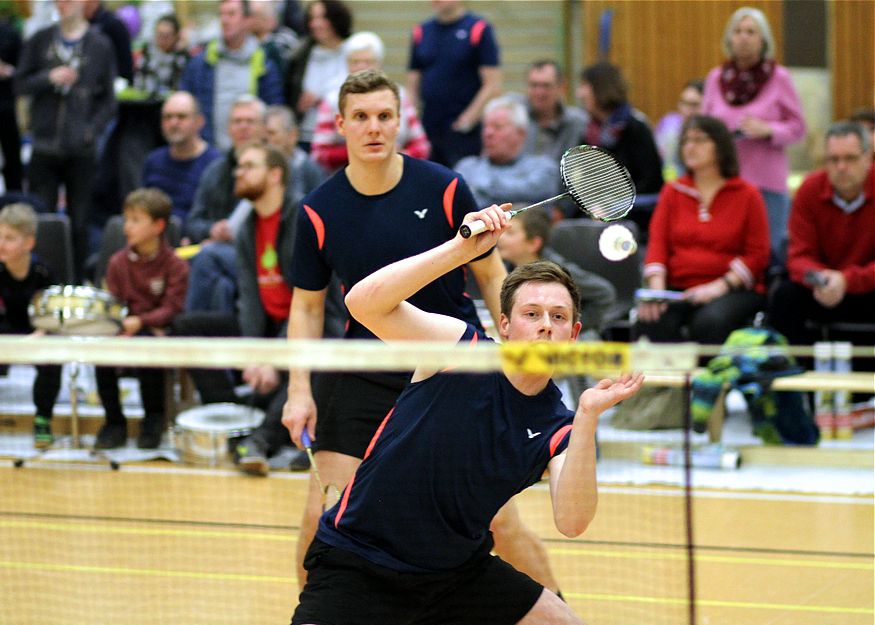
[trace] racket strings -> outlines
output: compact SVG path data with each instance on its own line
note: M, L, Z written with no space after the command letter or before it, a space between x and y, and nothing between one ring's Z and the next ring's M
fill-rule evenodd
M610 221L624 217L629 211L634 203L635 189L628 172L607 152L591 146L581 146L571 149L564 155L561 165L561 175L567 191L579 206L594 217L603 221Z

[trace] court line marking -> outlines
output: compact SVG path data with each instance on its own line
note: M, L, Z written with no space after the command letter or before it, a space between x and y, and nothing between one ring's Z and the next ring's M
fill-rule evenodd
M296 583L296 579L290 576L275 576L217 573L190 571L176 571L140 568L53 564L45 563L0 561L0 567L22 570L39 570L99 574L110 574L139 575L153 577L188 578L205 579L220 581L239 581L290 584ZM701 607L720 607L775 610L848 614L873 614L873 609L836 606L814 606L786 604L697 599L696 604ZM574 599L582 599L602 601L620 601L640 603L671 605L687 605L688 599L643 596L568 592L567 597Z
M754 609L779 610L797 612L818 612L848 614L874 614L875 610L868 608L856 608L837 606L823 606L736 601L715 600L696 598L696 607L723 607L743 609ZM580 593L570 592L562 594L570 598L603 601L623 601L627 602L669 605L688 605L688 599L642 596L593 593Z
M186 529L118 527L111 524L100 525L88 524L66 524L35 521L0 520L0 528L38 530L90 534L110 534L152 536L168 536L198 538L213 538L269 541L274 542L297 543L297 535L225 530L196 530ZM750 564L773 566L800 567L827 569L862 570L867 572L875 567L871 562L839 562L828 560L796 559L786 558L762 558L696 554L695 558L696 562L704 562L745 565ZM554 554L611 558L686 561L686 553L671 553L651 551L606 550L583 547L548 547L547 552Z

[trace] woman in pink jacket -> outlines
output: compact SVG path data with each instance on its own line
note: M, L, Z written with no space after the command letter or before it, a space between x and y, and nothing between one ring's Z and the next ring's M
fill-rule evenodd
M721 119L736 138L736 145L742 177L760 190L766 203L769 222L772 255L779 260L783 261L789 211L789 197L786 190L789 168L786 147L802 139L806 131L800 101L788 71L774 60L775 44L768 21L760 10L744 6L735 11L727 23L721 47L729 60L711 70L706 79L701 113Z

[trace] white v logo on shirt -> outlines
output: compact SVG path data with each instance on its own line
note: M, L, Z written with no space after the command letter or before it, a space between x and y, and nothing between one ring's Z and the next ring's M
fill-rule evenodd
M527 434L529 439L533 439L541 434L541 432L532 432L531 429L527 428Z
M424 219L429 209L425 208L426 209L418 210L414 210L414 212L420 219Z

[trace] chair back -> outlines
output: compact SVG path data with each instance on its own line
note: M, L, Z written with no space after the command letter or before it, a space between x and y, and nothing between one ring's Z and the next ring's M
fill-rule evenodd
M52 270L59 283L66 284L75 284L75 270L73 255L72 230L69 217L62 213L39 213L38 218L36 240L34 251L40 260Z

